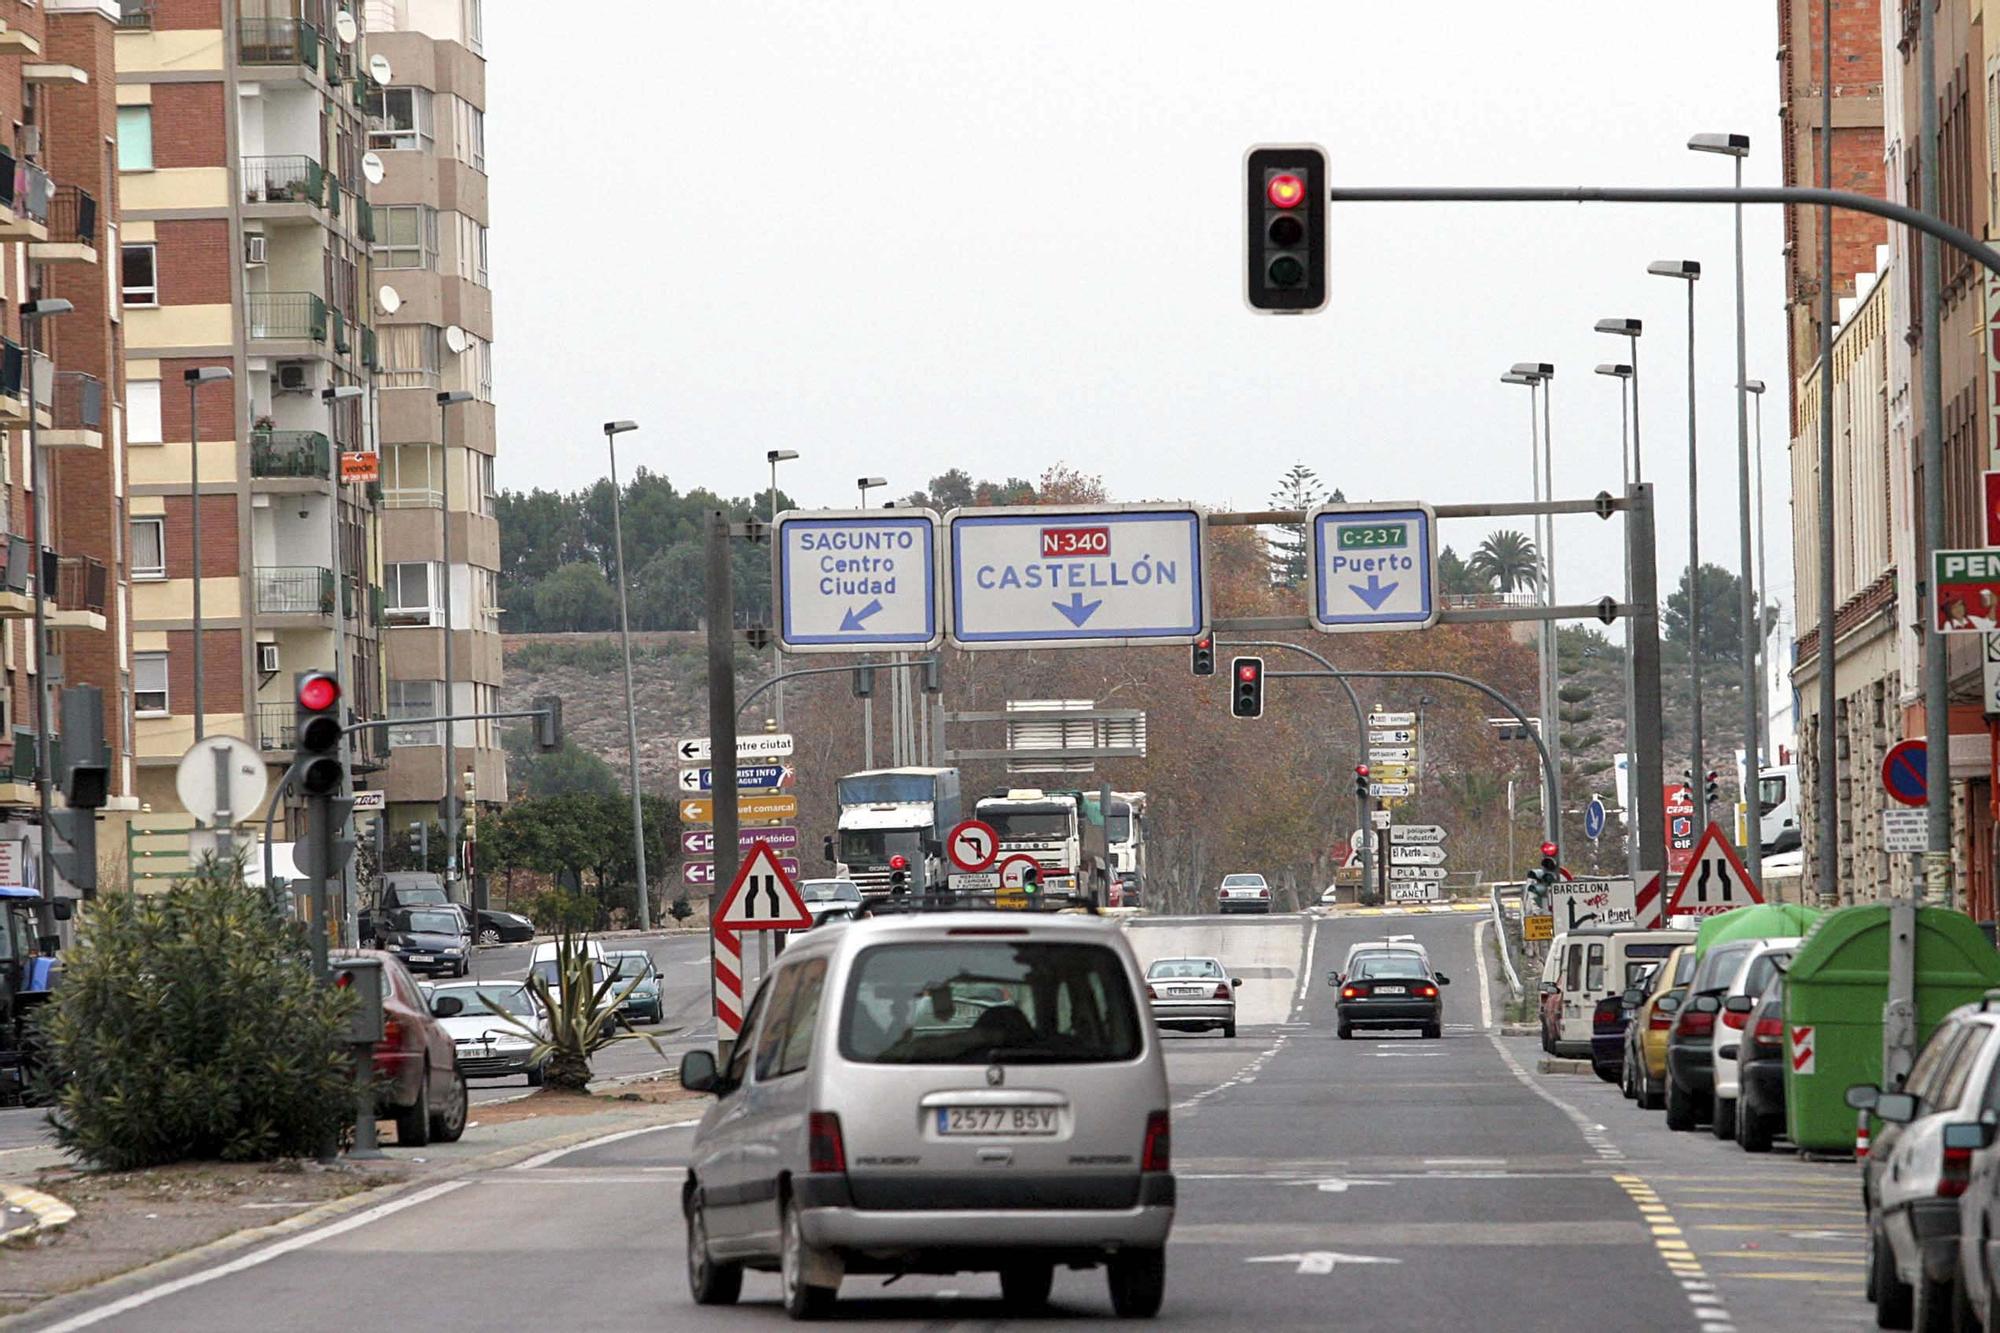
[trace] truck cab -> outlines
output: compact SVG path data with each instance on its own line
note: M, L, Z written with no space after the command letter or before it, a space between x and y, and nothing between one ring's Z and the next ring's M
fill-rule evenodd
M849 773L837 780L838 818L836 838L829 838L826 853L838 876L854 881L866 897L938 891L945 885L944 841L950 829L960 821L962 812L958 770L905 767Z
M1798 778L1796 764L1766 766L1759 771L1758 794L1761 851L1767 855L1799 850L1802 845Z
M1041 869L1041 886L1057 893L1079 893L1079 870L1082 860L1082 804L1078 794L1025 788L1009 790L980 800L976 807L977 817L992 826L998 835L1000 861L1021 853L1032 857Z

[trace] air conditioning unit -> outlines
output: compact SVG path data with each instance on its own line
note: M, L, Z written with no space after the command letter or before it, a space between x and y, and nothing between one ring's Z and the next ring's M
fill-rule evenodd
M258 642L257 647L258 671L263 674L276 674L280 669L280 655L278 645L274 642Z
M267 261L267 237L261 233L246 233L245 238L245 262L249 265L264 265Z
M305 362L280 362L277 367L277 390L282 393L310 393L310 374Z

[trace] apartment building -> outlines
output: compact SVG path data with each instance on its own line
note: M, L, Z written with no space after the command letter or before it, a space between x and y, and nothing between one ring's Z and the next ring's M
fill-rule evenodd
M356 715L382 715L377 488L341 480L341 455L370 448L378 336L371 324L370 254L378 233L365 197L366 107L373 86L361 15L320 0L125 0L116 42L118 172L122 196L115 250L125 343L133 634L132 685L138 794L153 818L178 812L173 767L201 729L250 739L276 767L290 760L293 682L299 671L337 669ZM356 745L359 764L381 761L385 740L377 732ZM201 669L195 672L198 607Z
M369 54L387 65L384 78L369 91L368 148L382 168L369 190L377 221L374 280L381 353L382 533L388 716L411 718L495 710L501 680L492 362L493 315L487 268L488 193L484 147L485 72L481 0L368 0ZM447 781L443 728L433 723L391 728L392 748L385 780L392 830L432 818ZM459 791L485 805L506 799L505 762L494 722L458 723L452 738ZM439 395L470 394L465 401L441 404Z

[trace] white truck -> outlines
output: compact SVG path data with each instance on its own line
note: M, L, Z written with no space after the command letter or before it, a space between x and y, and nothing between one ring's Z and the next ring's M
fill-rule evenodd
M1031 855L1041 868L1041 888L1063 894L1098 894L1100 903L1105 900L1109 868L1086 847L1085 825L1091 822L1084 793L1077 791L1052 791L1035 788L1016 788L977 801L975 816L992 826L998 835L1001 862L1015 854Z
M1112 864L1111 906L1139 906L1143 903L1147 868L1146 843L1147 796L1145 792L1113 792L1107 836Z
M944 839L963 814L958 769L906 767L863 771L837 779L838 837L826 839L825 852L837 875L854 881L866 896L876 897L899 892L941 891L945 883Z
M1761 768L1758 786L1758 805L1760 812L1760 842L1762 852L1767 855L1799 850L1802 844L1798 777L1796 764L1783 764Z

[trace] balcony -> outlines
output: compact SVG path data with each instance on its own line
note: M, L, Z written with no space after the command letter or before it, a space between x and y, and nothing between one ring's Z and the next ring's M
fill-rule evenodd
M332 480L332 446L327 434L313 431L265 429L254 431L251 438L251 470L253 478L298 478Z
M44 568L53 567L56 599L47 612L47 622L51 628L104 630L106 626L105 611L109 588L109 571L104 564L91 557L59 554L51 551L44 553Z
M127 30L151 30L154 25L155 0L120 0L120 14L117 27Z
M381 506L386 509L443 509L443 492L439 489L420 487L385 487L382 492Z
M291 703L260 703L255 704L258 742L260 749L267 752L290 751L296 747L296 728L295 705Z
M47 173L35 164L19 161L10 153L0 149L0 240L47 241L49 234L47 224L53 188Z
M104 387L96 377L80 372L59 372L54 375L51 426L38 432L38 441L43 447L55 449L101 449L103 444Z
M27 360L26 348L0 335L0 424L24 424L29 420Z
M320 64L321 36L317 26L299 19L286 17L244 17L237 20L237 31L239 60L243 65L264 66L300 65L316 73Z
M248 335L251 340L325 343L328 329L328 307L318 295L306 292L250 293L246 299Z
M240 173L244 202L251 205L276 204L305 204L324 208L328 201L328 176L320 163L307 155L279 155L275 156L246 156L240 159Z
M26 619L32 617L34 609L32 543L25 537L9 536L0 547L0 591L0 619Z
M43 262L98 263L98 203L90 193L75 185L55 186L47 212L48 240L29 242L29 258Z
M8 27L4 22L0 22L0 55L20 55L33 57L42 55L43 49L41 41L28 33Z
M256 566L254 572L257 614L263 615L297 615L332 617L335 607L335 585L331 570L313 566Z

